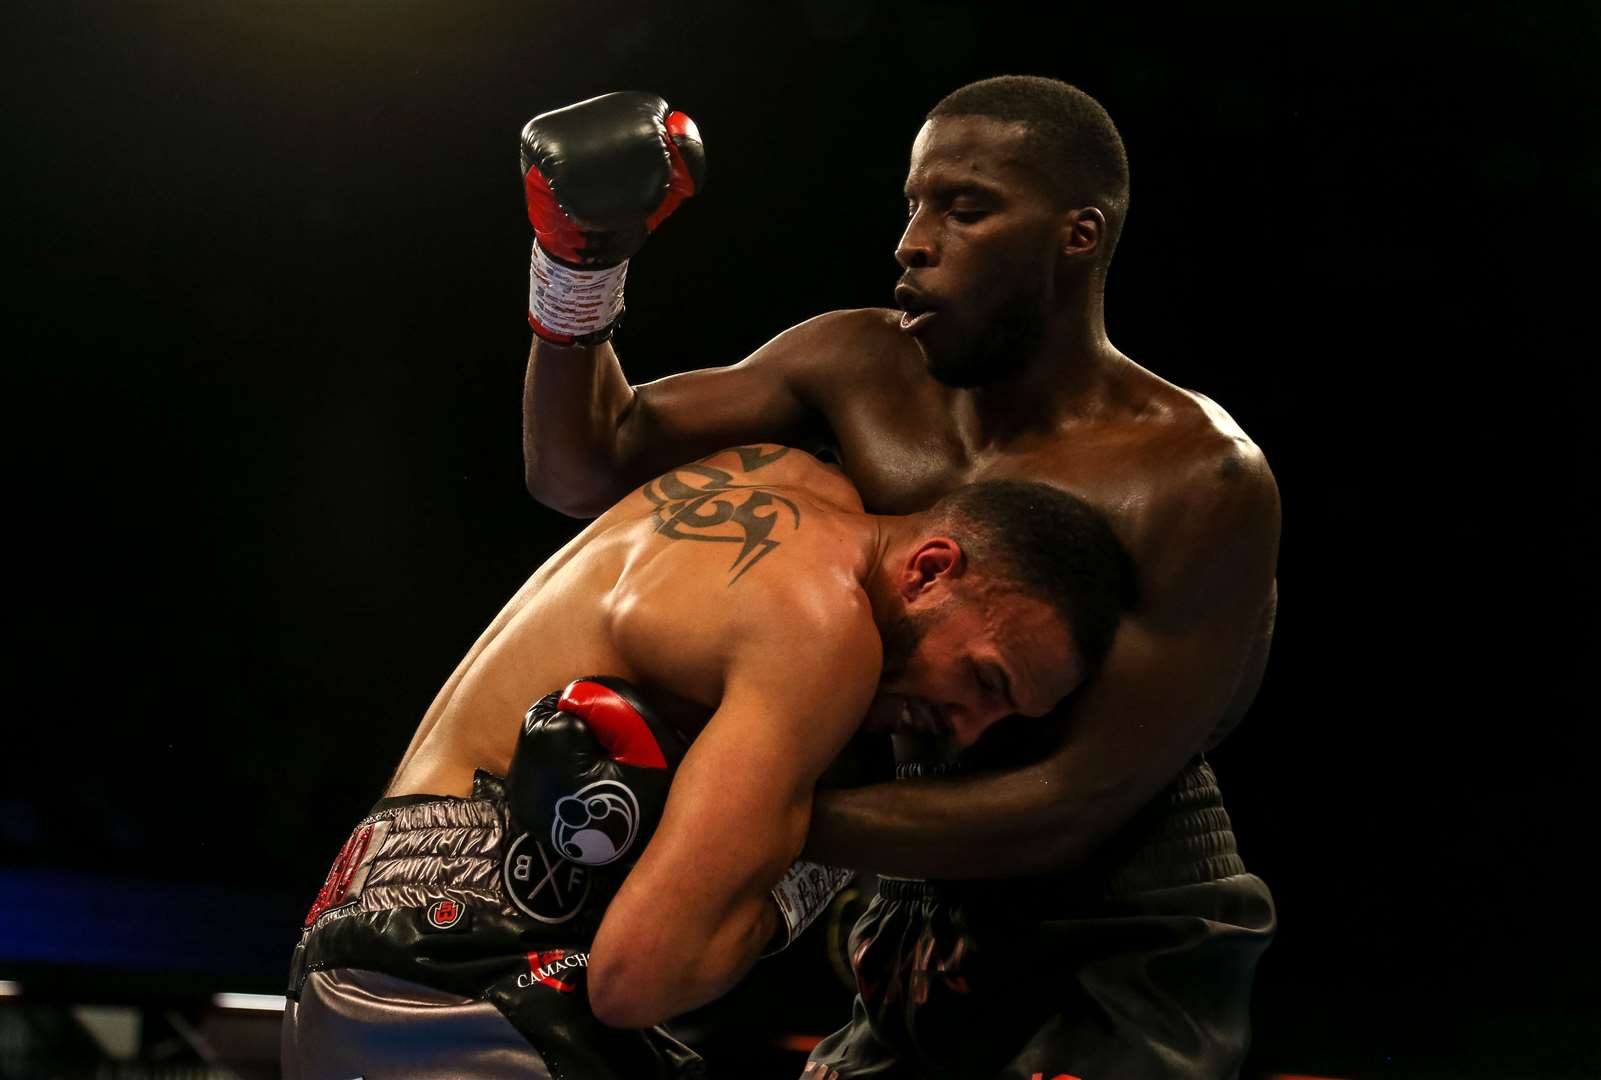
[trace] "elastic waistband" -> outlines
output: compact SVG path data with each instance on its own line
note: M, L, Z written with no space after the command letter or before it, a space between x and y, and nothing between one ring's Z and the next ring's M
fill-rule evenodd
M1213 769L1204 758L1196 757L1181 775L1106 845L1097 866L1106 877L1109 897L1218 880L1246 872Z
M973 881L933 881L880 877L877 895L889 900L936 900L956 902L1000 898L1005 902L1023 902L1023 896L1055 908L1074 902L1110 900L1160 889L1210 882L1246 873L1213 770L1203 758L1197 757L1174 782L1115 834L1080 869L1060 877Z
M475 780L473 797L407 796L380 800L351 832L305 921L308 927L336 908L343 914L422 906L442 898L511 914L500 877L506 821L500 779L481 773Z

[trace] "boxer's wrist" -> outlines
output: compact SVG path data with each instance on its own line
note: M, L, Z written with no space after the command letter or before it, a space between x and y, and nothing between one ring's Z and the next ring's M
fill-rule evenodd
M594 345L609 339L624 311L624 288L628 263L627 258L613 266L589 269L575 268L552 258L536 240L532 246L528 314L529 324L543 340L559 345Z
M623 290L628 258L638 251L655 228L703 184L704 150L695 122L654 94L626 92L607 94L537 116L522 129L520 157L528 216L536 235L531 262L528 319L539 337L558 345L590 345L607 340L623 314Z

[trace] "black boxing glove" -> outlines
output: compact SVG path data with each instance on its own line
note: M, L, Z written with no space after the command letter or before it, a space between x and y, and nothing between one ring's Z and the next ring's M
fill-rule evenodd
M627 262L649 235L685 199L703 187L705 166L704 149L695 123L683 112L670 112L666 102L654 94L619 91L536 116L522 129L521 160L528 213L536 235L530 271L529 323L540 337L558 344L591 345L608 339L622 315Z
M559 693L548 695L529 710L507 775L507 802L514 832L526 830L562 858L583 866L631 865L646 846L660 820L674 771L688 748L681 736L647 708L624 679L600 676L575 680Z

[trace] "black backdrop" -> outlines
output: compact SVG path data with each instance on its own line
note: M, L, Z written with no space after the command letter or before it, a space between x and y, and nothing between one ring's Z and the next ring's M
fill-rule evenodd
M1580 384L1596 344L1576 328L1592 296L1600 166L1594 8L1445 5L1403 13L1356 3L1183 15L1060 4L1043 14L1001 4L450 3L281 3L56 3L13 14L6 50L6 129L12 670L1 838L7 872L65 870L123 881L236 886L292 927L348 827L378 791L435 689L505 595L575 527L523 493L518 435L528 240L516 164L516 133L531 114L615 88L653 89L696 117L708 145L709 183L634 260L619 350L635 380L740 358L780 329L828 308L889 304L906 155L924 109L962 81L1007 71L1058 75L1096 93L1120 124L1133 163L1133 208L1108 290L1112 340L1142 363L1221 402L1267 451L1283 493L1282 603L1277 647L1257 709L1215 758L1248 860L1276 889L1283 929L1261 972L1259 1064L1410 1076L1439 1062L1486 1075L1556 1075L1595 1054L1587 876L1581 669L1592 643L1587 399ZM242 973L264 989L278 983L276 958Z

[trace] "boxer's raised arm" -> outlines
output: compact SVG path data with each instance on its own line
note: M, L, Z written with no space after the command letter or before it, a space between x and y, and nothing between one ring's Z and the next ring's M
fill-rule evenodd
M965 878L1062 872L1075 866L1176 776L1190 757L1206 745L1244 676L1262 609L1271 592L1279 526L1279 503L1271 475L1259 460L1207 487L1211 496L1187 501L1153 526L1177 534L1179 555L1168 564L1144 568L1140 609L1124 617L1109 655L1095 679L1067 703L1062 740L1044 760L1018 769L968 777L893 783L818 793L805 855L822 862L910 877Z
M597 1018L615 1027L639 1027L657 1023L725 994L753 964L777 926L769 892L799 851L807 829L813 784L856 728L871 699L879 675L878 639L864 600L860 611L773 621L788 625L743 648L725 678L722 703L677 770L657 833L608 908L590 952L588 975L591 1004ZM815 693L820 684L832 688L826 704Z
M809 323L781 336L743 363L635 388L624 375L609 339L621 316L628 265L654 229L704 186L706 151L694 121L654 94L621 91L541 114L526 124L521 136L521 156L527 211L536 236L531 256L528 320L536 336L529 358L524 396L525 480L531 493L546 504L577 517L597 515L632 487L667 469L732 444L760 441L803 442L815 414L793 370L801 359L815 367L832 336Z
M784 332L738 364L689 372L631 387L610 342L589 348L562 347L536 337L529 355L523 398L523 441L526 484L531 495L555 509L577 517L594 516L653 475L728 446L761 441L808 446L827 432L816 404L816 387L843 361L870 312L849 311L825 314Z

